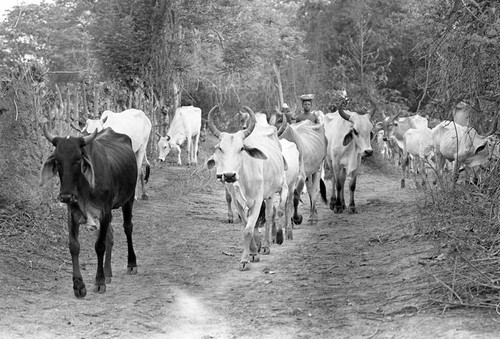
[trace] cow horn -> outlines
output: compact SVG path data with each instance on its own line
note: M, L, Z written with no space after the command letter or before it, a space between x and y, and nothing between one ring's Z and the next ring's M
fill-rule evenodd
M53 142L55 138L55 136L50 133L47 129L47 125L45 123L43 126L43 133L46 138L49 142L53 144Z
M392 121L396 120L402 112L400 109L397 114L392 118Z
M338 108L338 111L341 117L346 120L349 121L350 121L350 115L343 110L343 107L345 103L344 101L342 102L341 102Z
M277 135L278 137L282 135L285 131L287 127L287 120L283 113L282 116L283 114L282 121L282 122L279 129L278 128Z
M491 128L487 134L486 136L489 136L493 134L497 131L499 115L500 111L500 104L497 104L497 112L496 112L493 124Z
M70 126L77 131L81 133L83 133L81 129L77 127L72 123L70 123Z
M370 117L374 117L378 109L378 107L375 101L370 97L368 99L372 105L373 107L373 109L371 113L369 113L369 115ZM384 116L385 119L385 117L382 111L382 115Z
M97 134L97 128L91 135L83 137L84 145L86 145L90 143L96 138Z
M255 127L256 122L256 118L255 114L252 109L247 106L243 106L243 107L250 115L250 123L248 127L244 130L243 129L244 134L244 138L248 137L253 131Z
M208 121L208 126L212 133L215 137L219 138L221 133L217 128L214 123L213 119L212 114L218 107L218 105L216 105L209 111L207 119Z

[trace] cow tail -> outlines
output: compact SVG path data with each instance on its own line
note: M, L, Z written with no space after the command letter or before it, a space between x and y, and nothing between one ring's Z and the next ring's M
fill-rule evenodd
M149 162L146 166L146 171L144 181L145 179L145 183L148 183L149 178L150 174L150 167Z
M146 163L146 171L144 180L146 182L144 183L148 183L149 178L150 174L150 164L148 160L146 155L144 155L144 159Z
M320 194L322 199L325 204L328 204L328 202L325 182L324 181L321 177L320 180Z

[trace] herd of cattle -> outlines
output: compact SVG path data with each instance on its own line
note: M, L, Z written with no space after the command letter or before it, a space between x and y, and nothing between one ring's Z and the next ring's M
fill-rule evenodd
M240 130L233 133L220 131L214 121L214 115L219 108L214 106L208 114L208 128L218 140L214 153L207 161L208 168L215 168L216 178L225 184L229 223L233 221L232 204L243 224L243 250L239 270L249 270L251 262L259 261L259 254L269 254L271 243L283 243L283 227L287 239L293 239L292 224L301 224L302 218L298 210L301 195L305 185L310 199L310 223L318 221L317 202L318 195L327 203L325 179L332 179L332 190L329 207L336 213L356 213L354 196L358 172L363 158L373 154L371 143L374 134L385 157L400 161L403 171L402 187L410 162L415 164L414 169L422 174L425 183L426 163L434 162L441 176L446 161L454 162L456 172L462 165L469 168L485 163L496 149L492 135L497 125L496 119L487 136L481 136L468 125L468 119L462 126L457 120L462 118L469 107L457 106L456 121L443 121L433 128L429 128L427 119L416 115L411 117L387 116L378 124L371 124L376 108L369 114L360 114L345 109L346 100L342 100L336 112L325 114L320 124L307 120L289 124L285 118L278 126L271 125L264 113L255 113L247 106L240 114L241 119ZM52 135L44 125L43 130L45 137L56 148L41 168L41 185L58 174L60 181L59 200L68 206L69 247L73 266L73 287L76 298L85 298L86 290L79 267L79 225L98 220L100 225L95 246L98 262L94 291L104 293L111 278L111 254L114 234L111 230L112 209L122 207L124 228L128 246L128 272L133 275L138 271L132 238L132 209L136 195L137 182L141 182L142 199L148 198L145 186L150 173L150 166L146 156L146 148L152 128L149 118L140 110L130 109L120 113L105 111L99 119L89 119L78 129L82 137L61 137ZM159 160L163 161L172 148L178 150L178 164L181 164L180 145L187 144L188 160L189 164L197 164L198 145L201 131L201 109L185 105L177 110L165 137L160 135L158 144ZM344 201L344 186L348 175L350 196L349 206ZM262 237L259 230L262 223L264 227ZM145 175L142 170L143 161L146 165Z

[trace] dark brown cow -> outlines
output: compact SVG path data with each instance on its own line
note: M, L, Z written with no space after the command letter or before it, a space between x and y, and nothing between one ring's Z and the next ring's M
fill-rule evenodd
M67 205L68 213L69 247L72 259L73 269L73 288L76 298L82 298L86 296L86 288L80 271L79 262L80 245L78 240L79 230L79 225L86 222L88 215L97 216L100 221L100 226L95 244L95 249L97 256L97 271L95 281L94 292L105 293L107 284L111 281L111 255L113 243L113 232L110 224L112 217L112 209L122 208L123 216L123 225L127 240L128 248L128 274L137 274L136 256L133 248L132 237L133 226L132 221L132 214L138 170L135 155L132 149L131 140L127 135L115 133L110 127L99 132L95 131L91 135L84 137L59 137L51 135L44 126L43 131L46 138L55 146L55 150L43 165L41 172L41 181L42 185L58 173L60 181L60 187L59 200Z

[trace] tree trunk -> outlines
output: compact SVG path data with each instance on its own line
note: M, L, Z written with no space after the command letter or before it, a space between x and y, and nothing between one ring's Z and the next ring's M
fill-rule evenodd
M283 89L280 71L280 67L279 62L275 61L274 61L272 67L273 65L274 74L276 78L276 85L278 92L278 99L279 103L278 107L281 111L282 106L285 101L284 100Z

